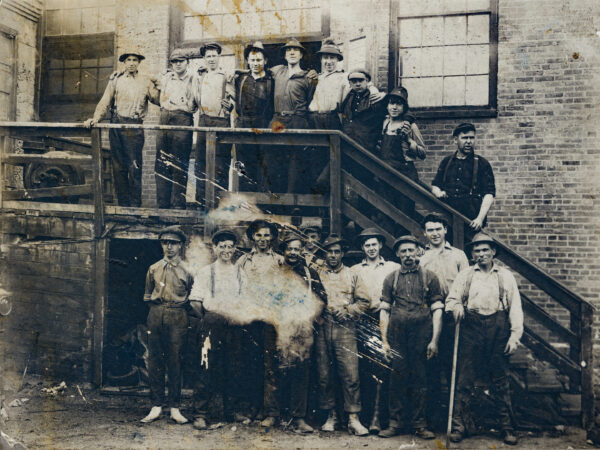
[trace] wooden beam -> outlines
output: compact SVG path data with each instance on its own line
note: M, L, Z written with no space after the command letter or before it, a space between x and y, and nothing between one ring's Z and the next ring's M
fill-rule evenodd
M47 137L54 137L58 138L73 137L82 138L89 137L90 130L82 126L75 128L64 123L64 126L58 127L52 127L50 128L36 125L26 126L16 128L11 126L9 129L9 135L14 138L21 139Z
M215 184L216 161L216 145L217 143L216 132L211 131L206 133L206 157L205 161L206 165L205 199L205 211L211 211L215 206L215 189L214 182Z
M342 187L341 174L341 157L342 159L340 137L336 135L329 136L330 148L330 226L330 232L341 235L342 229L341 215L342 213L342 198L341 191Z
M580 339L578 334L564 327L559 323L542 308L535 303L528 297L525 294L521 293L523 311L534 320L545 327L551 332L557 335L561 339L573 347L577 349L577 354L579 354ZM571 357L575 362L578 358L578 355L576 358Z
M89 195L92 193L92 185L88 184L84 184L82 185L78 185L62 186L50 188L26 189L8 190L3 192L3 195L6 200L20 200L57 197L68 198L66 197Z
M239 193L231 192L227 192L223 197L225 198L239 195L255 204L266 205L304 206L311 207L327 207L329 204L326 197L322 195L306 194L295 194L281 193L281 194L257 192L243 192Z
M100 131L97 127L91 130L92 148L92 155L93 163L92 167L93 173L92 185L93 189L94 211L94 235L97 239L103 234L105 220L104 216L105 212L103 182L102 178L103 172L103 158L101 146L101 138Z
M5 188L6 176L6 170L5 159L4 161L5 156L8 152L8 137L4 135L0 135L0 210L4 208L4 198L3 193Z
M219 133L218 142L228 144L242 144L265 145L300 146L300 147L311 146L327 147L330 145L328 135L312 134L311 131L307 131L307 134L287 133L283 132L279 133L263 133L256 130L254 134L235 132Z
M93 162L91 156L71 155L63 153L59 155L45 154L6 154L3 161L8 164L20 164L39 163L50 164L73 165L89 165Z
M594 373L593 362L593 308L585 304L582 304L581 319L581 388L582 396L581 400L582 416L582 424L584 429L588 429L588 427L594 420L595 416L594 412L595 404L593 380Z
M72 140L59 138L50 137L46 137L44 140L45 147L53 147L65 151L69 151L86 155L91 155L92 151L92 146L88 143L80 142ZM103 147L102 150L105 153L111 152L109 147Z
M361 213L355 208L347 202L343 201L341 205L342 214L355 222L364 229L367 228L375 228L379 230L384 236L389 247L391 248L395 239L395 237L381 227L370 219L365 216Z
M453 246L462 250L464 249L465 231L465 224L463 220L455 214L452 218L452 223L453 243L452 241Z
M71 204L49 203L41 202L19 201L4 201L4 210L31 211L37 213L35 214L56 212L73 213L93 213L93 205L77 204Z
M102 387L103 361L103 355L105 331L105 313L107 305L108 261L109 256L108 239L98 239L95 244L94 263L94 303L93 326L93 370L94 382L98 387Z

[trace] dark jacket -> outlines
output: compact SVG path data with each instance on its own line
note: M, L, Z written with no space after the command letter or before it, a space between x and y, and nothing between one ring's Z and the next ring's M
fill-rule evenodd
M369 150L374 151L381 134L382 126L386 113L386 102L381 100L371 104L369 89L362 94L357 94L351 90L340 106L340 111L342 118L342 128L344 132Z

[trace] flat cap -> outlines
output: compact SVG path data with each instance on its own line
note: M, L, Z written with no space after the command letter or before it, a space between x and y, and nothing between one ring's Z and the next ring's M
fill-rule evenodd
M200 50L200 53L201 57L204 57L207 50L216 50L219 55L222 53L222 48L218 43L214 42L210 43L208 43L202 46Z
M331 234L323 241L322 246L323 248L327 248L337 244L339 244L343 247L344 247L346 243L344 239L339 235L335 234Z
M357 69L355 69L349 72L348 76L348 80L350 80L358 78L365 78L368 80L366 81L371 81L371 76L369 72L365 69L361 68Z
M392 90L387 96L388 100L393 97L401 99L407 106L408 104L408 93L407 91L404 87L400 86Z
M301 224L299 228L302 233L306 233L313 232L322 233L322 229L320 226L313 224Z
M455 137L462 133L471 131L476 132L476 130L475 126L471 123L466 122L458 125L453 131L452 135Z
M182 243L186 242L187 238L185 234L181 228L177 225L173 225L165 228L160 232L158 236L159 240L163 240L163 236L170 235L177 236Z
M297 233L293 231L289 231L284 234L280 240L280 245L282 250L284 250L290 242L297 241L295 240L301 241L304 246L304 239Z
M188 54L185 50L181 49L175 49L171 52L170 56L169 61L183 60L187 60L189 59L189 55Z
M385 242L385 238L384 235L375 228L366 228L358 235L357 240L358 244L361 246L367 240L371 238L376 238L380 240L383 244Z
M393 248L393 252L396 253L398 247L403 243L412 243L416 245L418 247L422 245L420 243L414 236L410 235L405 235L398 238L394 241Z
M273 236L273 240L276 240L278 236L278 230L277 226L273 223L264 219L258 219L251 222L246 230L246 236L251 240L253 240L253 235L258 229L263 228L269 228Z
M129 49L120 54L119 59L120 62L124 62L127 57L130 56L136 56L140 61L144 59L146 59L145 58L138 49L129 48Z
M232 230L224 229L216 231L212 236L211 239L214 245L217 245L220 241L230 240L234 242L234 246L238 241L238 237L236 233Z

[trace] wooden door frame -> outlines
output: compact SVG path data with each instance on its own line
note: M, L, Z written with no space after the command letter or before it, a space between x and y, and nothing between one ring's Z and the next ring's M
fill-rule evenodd
M18 58L18 39L19 31L1 24L0 25L0 33L13 41L12 46L13 57L12 66L12 77L13 77L10 95L10 104L8 121L16 121L17 105L17 82L18 68L17 64Z

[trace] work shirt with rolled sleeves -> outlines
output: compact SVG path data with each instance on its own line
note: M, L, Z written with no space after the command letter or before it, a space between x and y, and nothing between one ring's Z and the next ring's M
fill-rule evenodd
M116 72L111 75L107 86L103 95L94 112L93 120L97 122L106 117L111 107L116 114L122 117L133 119L143 119L147 112L149 101L158 104L159 102L159 92L153 81L147 76L136 71L132 74L128 72Z
M255 78L250 74L242 74L237 77L235 81L236 105L236 111L240 117L256 119L262 118L264 121L264 126L267 126L273 116L274 88L274 81L270 73L265 73L263 77Z
M235 92L233 84L229 76L219 69L215 71L207 71L197 74L194 78L192 85L193 96L192 101L192 108L196 108L203 114L212 117L228 118L230 115L230 111L223 107L221 103L222 99L230 99L235 97Z
M325 267L318 272L327 295L327 301L328 309L335 310L342 310L347 309L354 318L357 318L368 309L370 302L369 292L362 279L350 268L342 264L336 269Z
M424 254L420 259L420 266L430 270L437 275L440 285L442 296L446 299L452 284L459 272L469 267L468 259L463 251L452 246L447 242L440 248L434 248L428 245Z
M325 72L318 75L318 82L311 102L308 109L312 112L327 113L337 111L343 100L350 90L350 86L347 78L347 74L338 69L332 72Z
M149 267L146 278L144 301L149 302L184 306L188 301L189 296L194 280L186 263L179 258L170 261L164 258Z
M182 111L190 113L194 112L192 101L192 90L193 74L187 69L181 77L174 71L169 71L162 76L158 87L160 91L160 108L171 111Z
M261 276L274 270L277 270L284 262L284 258L270 249L265 252L260 252L255 248L243 255L239 258L236 264L243 270L250 281L254 280L259 281Z
M486 316L493 314L499 311L507 310L511 329L510 341L519 341L523 333L523 313L521 299L517 284L514 276L509 270L499 266L495 261L490 272L484 272L477 264L460 272L454 281L446 300L446 311L451 312L466 298L465 309ZM501 300L498 278L501 277L504 294ZM465 293L469 279L471 279L469 291Z
M291 74L287 65L279 65L271 68L271 73L275 81L274 108L275 113L286 114L298 114L302 115L307 113L309 104L315 89L316 80L311 80L307 78L308 71L304 70Z
M414 316L416 318L444 308L443 298L440 289L439 280L433 272L418 265L412 269L405 269L401 267L387 276L384 281L381 299L382 304L380 309L387 310L394 308L405 311L408 317Z
M376 264L368 264L366 259L352 267L353 270L361 277L369 292L370 298L370 302L369 311L376 311L380 306L384 280L392 272L400 268L398 263L391 261L387 261L382 257L380 256Z
M440 164L437 172L431 184L446 192L449 197L467 197L471 195L473 179L474 161L474 153L472 153L465 158L458 158L457 152L444 158ZM479 159L476 184L473 190L472 195L483 197L488 194L496 195L495 181L492 167L484 157L477 155Z
M239 266L234 264L224 264L217 261L204 267L198 272L194 278L194 283L189 297L193 308L197 309L197 303L202 301L202 306L207 310L213 312L217 312L224 306L219 303L232 303L242 295L242 291L245 284L245 277L243 272Z

